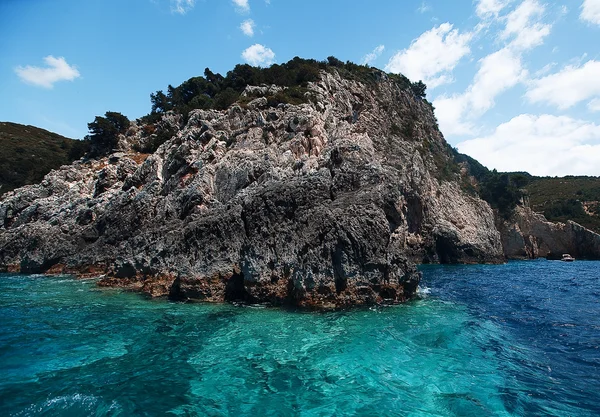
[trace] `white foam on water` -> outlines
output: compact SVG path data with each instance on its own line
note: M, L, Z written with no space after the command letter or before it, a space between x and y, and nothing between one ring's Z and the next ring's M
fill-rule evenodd
M423 286L419 285L417 288L417 294L422 297L425 297L431 294L431 289L425 286Z
M109 415L118 414L123 409L117 402L113 401L109 403L100 398L93 395L88 395L80 393L76 393L71 395L58 396L37 404L32 404L25 409L13 416L50 415L64 415Z

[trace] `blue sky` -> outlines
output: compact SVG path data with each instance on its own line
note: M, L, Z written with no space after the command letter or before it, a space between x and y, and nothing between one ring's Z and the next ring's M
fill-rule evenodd
M440 127L449 143L493 169L528 171L537 175L600 174L600 0L428 0L374 0L368 2L331 0L0 0L0 120L36 125L77 139L87 134L87 123L108 110L121 112L134 119L150 112L150 93L203 73L205 67L223 74L242 61L264 66L287 61L295 56L323 59L330 55L407 75L412 80L422 79L429 85L428 97L434 104Z

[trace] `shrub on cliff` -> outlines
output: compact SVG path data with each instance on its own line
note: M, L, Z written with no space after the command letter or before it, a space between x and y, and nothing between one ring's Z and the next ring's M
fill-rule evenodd
M144 153L153 153L164 143L171 138L177 133L177 129L170 125L162 126L158 124L150 124L143 127L143 135L146 139L140 143L134 145L133 147L137 152Z
M521 200L523 196L522 188L526 183L526 179L521 173L498 173L495 169L486 175L480 183L480 192L481 198L488 202L492 207L497 209L500 215L508 219L512 214L516 206Z
M491 171L480 163L467 155L459 153L456 149L451 148L452 155L455 163L462 165L467 168L469 175L475 178L477 182L477 186L473 188L468 181L462 186L467 188L466 191L478 193L481 198L490 204L503 218L509 218L523 197L523 193L522 189L530 182L532 177L529 174L517 172L511 173L499 173L495 169Z
M376 84L381 77L381 72L365 65L358 65L349 61L345 63L331 55L324 61L296 57L286 63L273 65L267 68L253 67L247 64L237 65L224 76L214 73L206 68L203 76L190 78L177 87L169 85L166 93L160 90L150 95L152 107L150 114L142 118L143 123L154 123L159 120L161 114L172 110L185 116L193 109L224 109L239 100L241 94L248 85L272 84L287 88L285 91L269 98L269 105L276 105L282 103L299 104L310 100L305 94L307 83L318 81L321 70L339 72L342 77L366 83ZM401 74L389 74L390 78L402 88L411 90L419 97L424 98L426 87L422 81L412 83Z
M412 83L411 85L411 89L416 96L423 99L426 95L426 88L427 88L426 84L421 81L420 79L420 81Z
M130 122L128 118L120 113L108 111L104 117L100 116L96 116L94 121L87 124L91 135L87 135L85 139L90 143L90 150L89 155L94 157L108 154L115 148L118 142L118 135L124 133L130 127Z

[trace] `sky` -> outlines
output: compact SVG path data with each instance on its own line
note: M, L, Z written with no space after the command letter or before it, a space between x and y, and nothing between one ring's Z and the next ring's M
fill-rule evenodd
M33 125L76 139L87 135L87 124L107 111L119 111L133 120L150 112L150 93L203 74L205 68L224 74L238 63L266 66L287 61L296 56L321 60L333 56L408 76L413 81L422 80L428 85L427 98L432 101L442 133L451 145L498 171L526 171L535 175L600 175L600 0L373 0L367 1L323 0L0 0L0 120Z

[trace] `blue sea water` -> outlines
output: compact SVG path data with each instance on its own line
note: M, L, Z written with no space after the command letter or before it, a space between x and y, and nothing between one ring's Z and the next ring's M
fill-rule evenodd
M339 416L348 415L371 416L600 416L600 262L561 263L541 260L494 266L425 266L421 298L401 306L318 313L244 306L172 303L114 290L100 290L90 281L34 276L0 275L0 416Z

